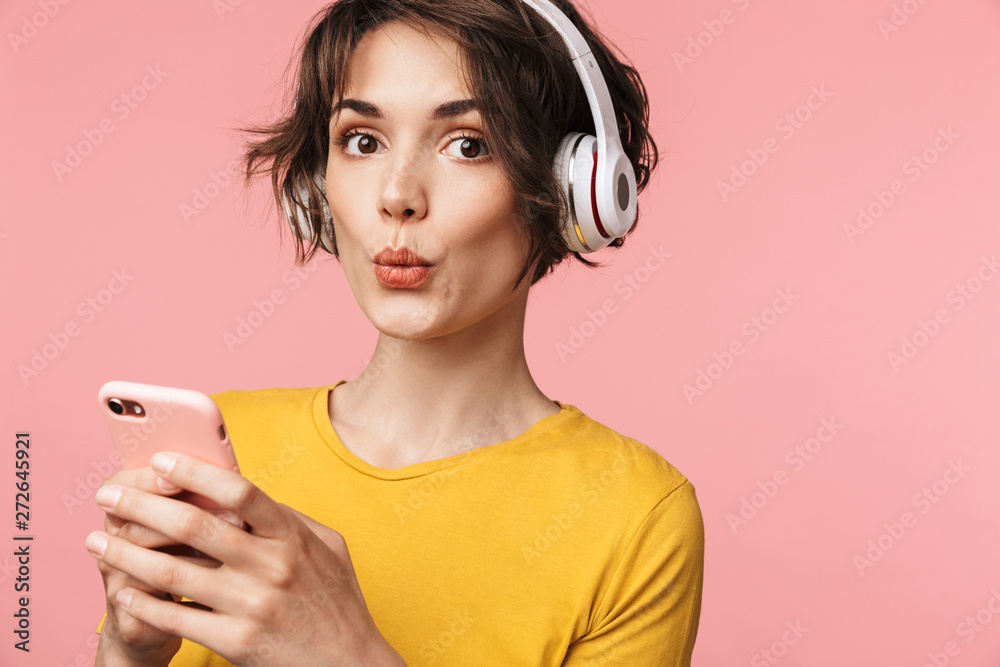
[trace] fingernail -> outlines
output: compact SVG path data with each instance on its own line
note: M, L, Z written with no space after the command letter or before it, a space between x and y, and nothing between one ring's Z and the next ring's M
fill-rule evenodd
M230 511L224 511L217 516L227 522L236 527L242 527L242 520L234 513Z
M104 554L108 543L106 538L101 534L97 532L92 532L86 539L85 544L88 551L96 557L101 558Z
M157 476L156 481L157 487L162 491L166 493L173 493L182 489L165 479Z
M105 509L113 509L122 495L122 491L121 487L114 485L107 485L99 488L95 495L95 500L98 505Z
M176 463L176 458L168 453L158 452L151 457L150 464L153 470L161 474L170 474Z
M133 596L132 592L124 589L119 591L116 595L116 599L121 606L127 609L129 607L132 600Z

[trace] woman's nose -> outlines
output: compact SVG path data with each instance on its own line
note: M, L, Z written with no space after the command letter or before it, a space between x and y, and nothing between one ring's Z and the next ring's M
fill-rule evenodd
M428 173L423 157L418 152L401 146L384 159L385 170L377 204L380 214L392 220L405 221L423 219L426 215L427 203L426 180Z

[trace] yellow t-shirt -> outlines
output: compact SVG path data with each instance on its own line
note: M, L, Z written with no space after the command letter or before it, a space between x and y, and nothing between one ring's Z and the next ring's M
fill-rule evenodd
M340 442L328 416L328 393L343 381L322 388L227 391L211 395L221 408L242 473L267 494L343 534L364 596L379 631L410 665L628 665L632 667L690 665L701 610L704 552L703 521L693 485L654 450L593 420L572 405L558 403L561 412L545 417L515 439L476 448L497 424L491 420L454 456L390 470L373 466L353 454ZM201 667L231 665L212 652L187 639L170 665Z

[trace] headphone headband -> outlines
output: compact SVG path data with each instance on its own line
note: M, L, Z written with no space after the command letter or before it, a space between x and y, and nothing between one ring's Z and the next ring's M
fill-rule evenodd
M603 145L607 142L608 135L618 137L617 129L610 124L614 116L613 107L606 83L594 58L591 49L581 34L564 13L548 0L522 0L523 3L534 9L560 33L569 51L574 66L577 71L586 92L594 118L598 141Z
M605 241L597 240L598 248L611 240L607 236L622 237L631 228L636 216L636 187L633 167L623 151L615 117L613 105L607 85L590 47L580 32L564 13L548 0L521 0L524 4L532 8L555 28L563 38L588 99L595 125L596 143L592 148L596 153L596 168L592 174L596 187L592 190L592 209L597 218L597 231ZM598 249L584 243L582 251L589 252ZM581 230L577 229L575 236L579 236ZM577 144L578 138L574 136L573 142Z

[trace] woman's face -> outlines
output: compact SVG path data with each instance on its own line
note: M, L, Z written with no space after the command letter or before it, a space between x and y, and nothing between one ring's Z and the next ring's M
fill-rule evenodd
M452 333L479 322L513 315L530 282L530 272L515 294L512 290L529 248L523 226L516 221L516 196L508 180L483 140L484 121L471 102L471 93L463 82L459 46L448 38L432 38L396 21L366 33L351 57L343 103L332 114L326 182L327 197L334 222L339 258L351 289L363 312L379 331L398 339L417 340ZM433 266L428 269L395 269L375 263L379 252L405 247ZM404 287L407 281L420 280L416 286Z

